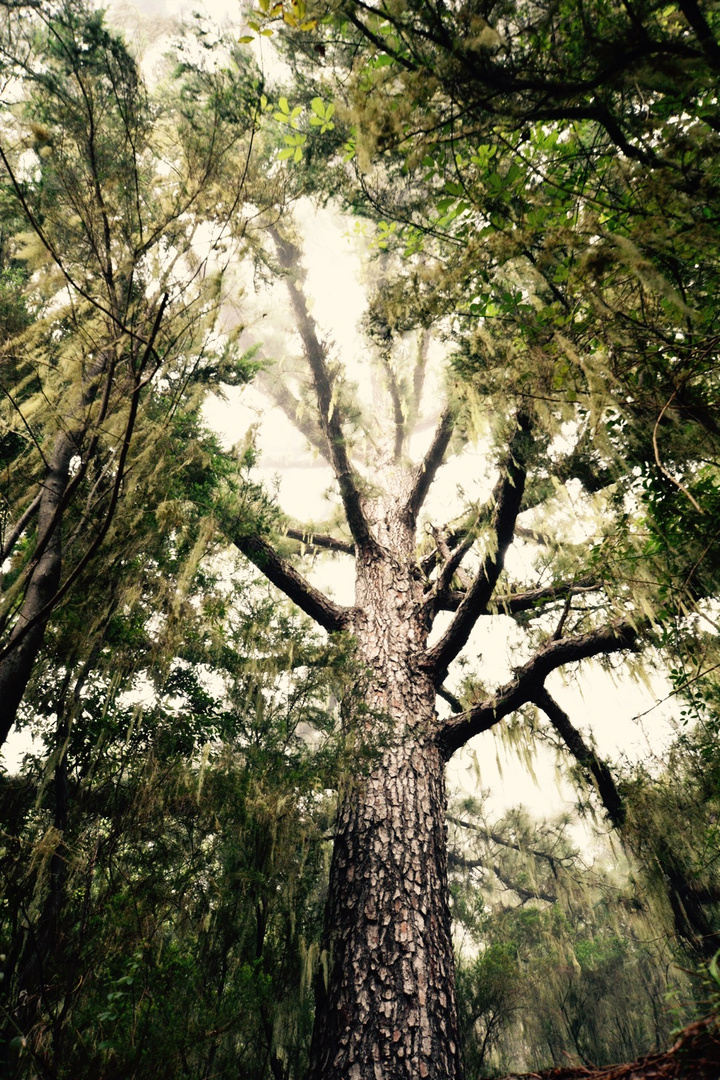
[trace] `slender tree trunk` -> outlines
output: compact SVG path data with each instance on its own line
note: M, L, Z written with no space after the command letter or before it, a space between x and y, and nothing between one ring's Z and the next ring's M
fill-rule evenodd
M317 1010L309 1073L314 1080L384 1080L427 1077L458 1078L462 1075L454 985L454 967L447 883L444 762L435 740L435 689L418 662L426 644L420 597L407 562L385 551L359 559L355 636L368 671L370 715L384 714L390 723L383 751L353 780L339 811L326 912L325 955L318 977ZM372 720L360 718L358 736L366 745L373 740Z
M0 746L5 741L13 724L37 655L42 645L48 615L42 615L57 592L62 566L62 502L68 482L71 460L78 450L74 439L62 430L55 439L41 494L38 516L38 546L41 551L32 569L20 612L8 641L7 652L0 665Z

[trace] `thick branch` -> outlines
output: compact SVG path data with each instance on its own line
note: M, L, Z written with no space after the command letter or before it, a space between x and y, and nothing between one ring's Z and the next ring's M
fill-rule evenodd
M348 524L358 547L371 550L377 546L363 509L357 475L351 465L343 432L341 417L334 401L332 379L326 363L325 352L319 341L314 321L308 311L306 299L292 275L299 263L299 251L294 245L281 237L275 228L270 230L277 248L280 265L287 273L286 284L296 320L296 324L311 371L318 403L321 427L328 443L332 466L338 482Z
M334 603L313 586L284 559L264 540L256 536L246 536L239 533L229 537L244 555L278 588L301 609L328 632L342 631L346 627L350 610Z
M535 700L550 672L566 664L588 658L632 648L637 638L637 630L628 622L619 622L578 637L548 641L538 651L533 658L516 671L516 675L490 698L478 703L464 712L447 718L439 727L436 738L447 760L474 736L489 729L505 717L527 703Z
M432 442L423 460L418 467L413 481L413 485L406 506L406 513L410 521L414 523L423 504L437 472L443 462L455 425L456 409L449 404L443 412Z
M522 413L518 418L518 428L511 442L509 456L505 471L495 488L495 507L491 524L495 537L495 550L487 555L479 572L458 608L455 618L446 632L427 655L427 666L437 684L443 682L449 665L465 645L478 618L486 611L504 564L505 556L513 538L516 520L521 507L526 475L526 466L530 437L530 420Z
M592 748L586 744L580 732L574 726L565 712L542 685L534 694L532 700L544 712L570 752L584 771L591 776L603 804L613 825L617 828L621 827L626 817L626 810L623 799L618 791L612 774L607 764L600 759Z

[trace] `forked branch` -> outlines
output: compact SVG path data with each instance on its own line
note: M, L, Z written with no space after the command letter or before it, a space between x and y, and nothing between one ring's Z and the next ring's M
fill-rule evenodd
M492 526L495 541L494 550L488 553L477 575L458 608L454 619L445 634L427 654L427 667L437 685L443 681L448 667L467 642L478 618L485 612L503 568L506 553L512 541L517 517L522 503L526 474L526 464L530 440L530 420L524 413L518 417L518 427L510 444L508 460L504 472L495 487Z
M436 739L447 759L474 736L489 729L505 717L529 702L536 702L543 689L545 680L550 673L565 664L600 655L604 655L632 648L637 638L637 629L628 622L618 622L573 638L552 639L545 643L528 662L517 670L515 676L490 697L459 714L450 716L439 725Z

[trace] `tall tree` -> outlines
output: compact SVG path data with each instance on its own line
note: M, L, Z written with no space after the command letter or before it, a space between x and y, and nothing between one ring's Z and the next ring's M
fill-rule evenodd
M691 978L672 964L672 931L666 938L659 930L636 866L618 858L618 850L605 848L590 828L579 845L572 841L570 829L579 823L567 813L552 821L534 821L523 807L516 807L491 822L478 798L465 798L454 802L449 818L451 833L450 866L454 916L459 922L458 994L463 1026L467 1075L478 1076L567 1066L571 1061L602 1066L670 1045L672 1032L692 996Z
M0 742L8 736L42 645L50 615L79 584L111 533L117 507L132 491L139 472L152 467L151 445L224 362L229 377L234 358L230 337L213 334L227 253L223 251L223 225L246 199L257 104L251 71L229 65L223 73L182 66L173 85L150 100L136 62L122 40L105 27L101 14L73 1L63 5L4 5L1 59L7 108L0 149L3 228L3 280L19 289L12 309L5 313L1 372L3 428L2 558L13 563L3 582L0 655Z
M314 1080L462 1074L448 903L444 773L446 763L469 739L530 704L560 717L545 681L564 665L637 647L649 604L637 575L618 571L637 556L635 504L626 508L622 492L604 472L605 460L585 444L601 427L616 460L625 452L625 411L611 416L596 363L567 363L584 332L594 348L601 337L591 284L609 262L585 260L576 279L579 299L564 284L577 261L569 222L588 202L589 176L612 190L610 238L596 231L602 213L595 204L582 223L588 247L625 251L624 274L614 259L602 294L623 360L638 356L647 341L656 342L661 394L674 367L666 332L691 308L677 288L669 295L665 279L624 229L623 172L614 149L587 155L599 130L632 161L652 157L654 133L635 154L632 130L613 134L613 109L599 112L593 88L600 77L588 50L579 91L587 96L579 112L554 73L527 88L516 71L491 139L464 160L459 180L445 175L456 159L454 84L407 60L407 51L358 27L349 14L346 20L373 43L351 88L364 102L371 141L363 147L358 130L346 154L356 153L361 172L356 203L392 208L396 221L379 228L386 248L403 209L419 207L420 219L404 217L403 246L416 257L432 232L453 225L451 259L440 235L433 275L399 273L399 290L388 280L370 318L376 397L366 415L353 401L349 376L319 337L303 288L299 247L286 223L272 231L276 266L284 278L307 369L296 405L308 386L313 407L299 423L333 469L344 517L344 533L300 525L292 532L313 549L332 549L354 558L355 603L341 606L310 583L257 525L226 502L221 509L223 530L265 575L325 631L353 636L362 673L363 705L351 694L343 704L344 729L365 763L344 787L336 825L323 946L316 978L316 1015L310 1071ZM81 481L97 459L99 472L91 496L110 475L102 520L87 551L92 556L122 487L125 450L148 373L159 379L158 344L170 299L141 287L112 307L117 268L106 231L135 213L133 197L109 215L108 199L128 192L119 175L106 193L93 153L97 131L84 67L103 53L84 32L72 36L71 69L82 107L82 156L91 169L59 231L83 226L80 269L103 285L101 301L65 269L52 233L26 211L18 160L5 162L12 193L70 288L86 302L89 324L100 329L78 363L89 371L102 352L99 396L86 399L86 381L75 379L59 427L76 447L99 444L108 413L77 437L70 420L123 389L108 374L122 368L132 380L119 415L121 437L102 459L77 453ZM483 426L494 487L488 500L439 525L431 519L432 544L418 544L418 525L433 483L447 456ZM10 614L30 615L7 646L9 656L44 620L62 592L57 530L74 480L67 446L63 474ZM473 682L454 694L446 684L479 619L506 613L526 632L512 677L488 690ZM422 460L411 459L413 425L420 413L428 363L426 328L442 313L460 346L431 442ZM560 541L540 520L564 482L573 478L597 495L603 522L592 543ZM207 129L184 98L189 191L170 180L174 242L179 244L200 196L191 181L204 176ZM226 131L234 147L237 87L223 93L223 70L211 83L211 145ZM419 114L422 130L411 154L389 155L373 186L365 180L365 164L386 138L405 137ZM275 115L288 133L268 175L280 176L279 162L300 159L307 139L285 97ZM483 14L476 17L473 62L502 70L502 46ZM526 579L516 585L506 572L506 556L520 533L533 539L540 553ZM608 806L613 779L597 754L580 741L577 752ZM691 368L707 361L713 308L701 336L691 333ZM509 157L498 152L522 89L532 90L530 109L515 116ZM231 196L209 189L232 216L242 193L243 171L231 173ZM312 125L323 132L335 130L325 101L311 97ZM529 122L537 124L531 162L513 173ZM415 163L429 172L421 192L395 184ZM549 167L551 199L530 199L539 165ZM681 398L671 385L659 408L653 435ZM655 215L691 191L693 177L666 202L653 187ZM404 333L417 344L417 358L404 365L396 346ZM40 124L41 162L53 162L52 131ZM448 119L433 119L430 97L438 89L439 100L454 104ZM690 71L713 60L706 38L699 57L682 53ZM454 31L432 56L463 54ZM632 86L640 61L623 53L620 68ZM576 405L575 385L597 391L586 411ZM567 138L542 125L564 119L578 124ZM575 434L572 452L563 453L556 444L569 423ZM681 442L682 462L697 461L697 439ZM75 348L85 327L70 304ZM655 436L650 440L658 468L670 473ZM547 101L550 91L566 94L556 116ZM82 555L64 583L66 590L88 562ZM49 579L37 570L46 550L53 559ZM707 401L701 401L696 426L707 431ZM10 533L15 543L28 522L19 514ZM471 335L456 331L454 317L471 319ZM647 430L642 450L628 464L649 462ZM288 384L278 392L287 410L295 407ZM688 251L682 265L686 287L695 256ZM688 484L672 474L667 480L686 498ZM456 710L449 715L435 709L438 694ZM32 588L47 581L50 589L36 604ZM714 282L711 246L704 244L710 270L702 280ZM132 261L129 281L148 283ZM659 51L652 45L638 53L644 64ZM180 260L168 269L168 292L175 282ZM166 248L154 231L161 270ZM524 26L534 47L546 38ZM98 79L114 102L114 81ZM488 333L487 321L498 316L500 332ZM440 199L429 212L427 186ZM623 319L628 306L645 320ZM564 237L559 260L549 249ZM412 110L425 93L426 113ZM42 490L53 488L48 468Z
M350 539L300 529L307 544L353 553L356 604L341 607L308 582L266 538L226 529L237 545L275 585L329 633L352 633L364 675L364 710L348 710L344 722L359 746L376 746L377 758L344 791L335 831L324 944L326 958L316 983L316 1017L310 1075L319 1078L346 1077L462 1075L462 1064L455 1001L445 839L445 763L475 735L540 697L547 677L563 665L632 648L639 635L627 612L627 600L603 596L599 582L580 579L580 557L550 585L513 591L502 571L524 508L537 500L532 487L549 467L546 430L539 415L520 399L496 423L500 459L491 498L450 527L435 528L432 550L418 551L417 530L420 512L454 439L460 448L471 412L452 385L425 457L414 465L409 459L410 417L417 415L427 350L420 348L414 371L401 371L389 345L378 352L372 417L349 411L347 376L322 344L303 289L299 247L286 231L274 231L278 267L286 280L294 327L300 338L315 402L316 444L333 469ZM491 692L474 692L460 712L442 717L435 708L450 668L466 645L478 620L496 611L530 616L538 632L511 679ZM452 611L451 620L432 643L428 637L439 612ZM464 575L461 565L479 538L475 569ZM593 603L574 611L573 598L594 591Z

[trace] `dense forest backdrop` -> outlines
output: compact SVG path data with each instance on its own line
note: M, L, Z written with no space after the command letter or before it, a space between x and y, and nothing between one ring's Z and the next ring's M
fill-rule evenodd
M715 3L605 2L260 2L220 30L203 16L169 27L158 51L151 20L70 0L0 0L0 245L0 737L20 749L0 777L0 1071L19 1078L266 1078L489 1077L574 1063L603 1065L670 1045L675 1029L717 1008L720 937L720 779L718 385L720 249L720 11ZM310 234L324 214L354 258L366 301L351 348L340 331L344 296L315 296ZM571 715L571 682L595 696L614 679L646 715L647 754L599 752L618 725L610 705ZM260 468L290 444L322 473L327 496L291 518ZM484 786L497 741L526 768L527 786L503 809ZM233 447L212 426L222 397L239 413ZM457 756L469 750L478 764L475 783L457 786ZM657 722L656 696L670 701L671 725ZM337 329L321 319L336 304Z

